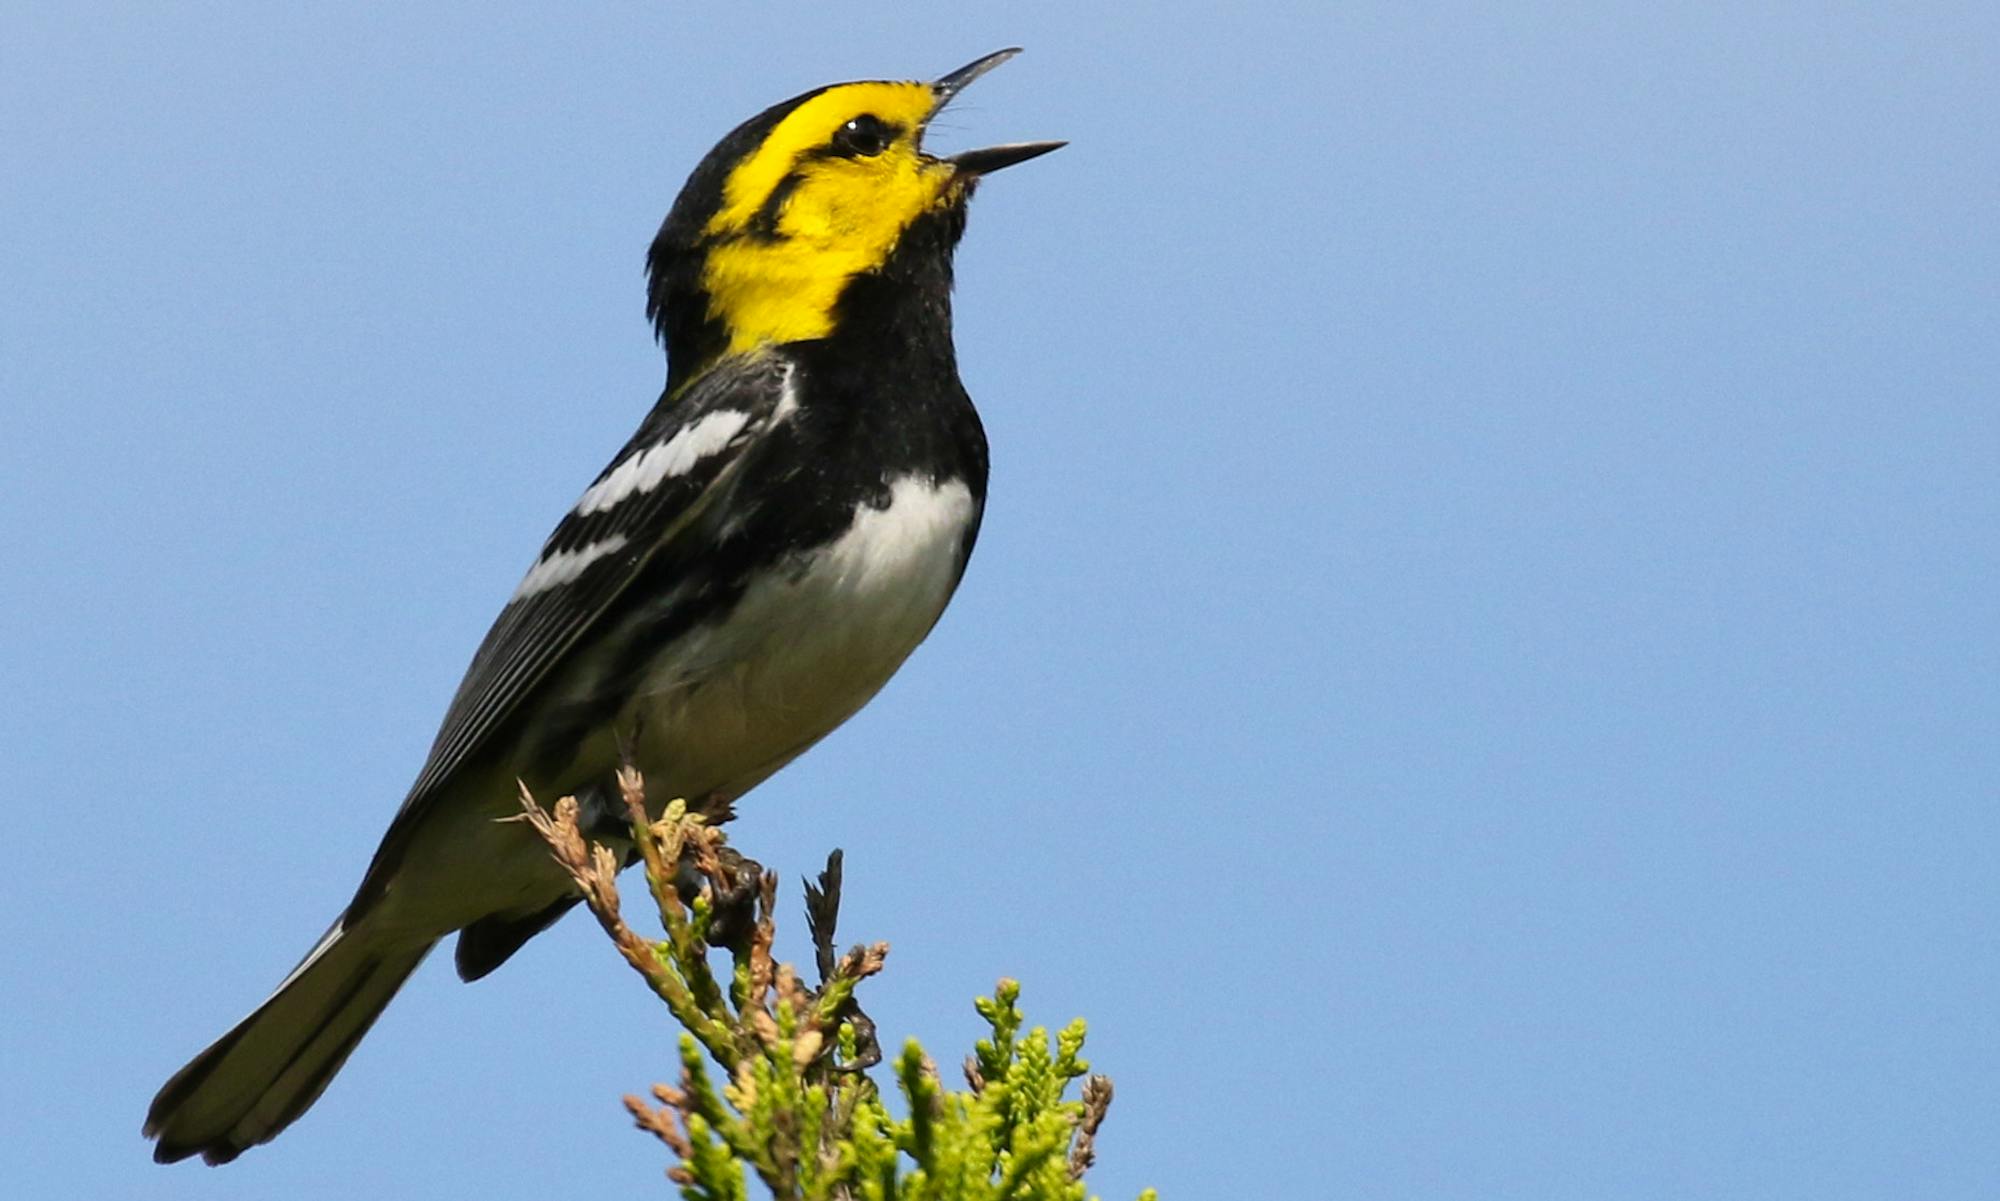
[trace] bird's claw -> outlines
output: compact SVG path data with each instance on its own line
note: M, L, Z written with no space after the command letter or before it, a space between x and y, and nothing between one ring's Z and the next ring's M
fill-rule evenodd
M675 868L675 887L683 902L691 908L704 893L708 894L710 914L706 940L709 945L726 949L734 955L747 953L758 921L757 910L764 872L760 864L725 845L716 853L722 871L713 875L701 869L692 847L685 849Z

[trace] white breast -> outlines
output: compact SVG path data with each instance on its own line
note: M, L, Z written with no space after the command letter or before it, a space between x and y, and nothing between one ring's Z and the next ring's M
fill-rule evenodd
M954 589L964 537L978 513L966 484L904 477L893 482L885 508L861 507L840 538L755 582L724 620L691 631L662 653L648 674L639 720L642 764L683 795L738 795L846 720L875 694L933 627Z
M955 479L941 485L907 476L893 482L887 507L858 509L851 527L809 568L802 583L806 590L824 592L828 600L854 604L890 628L921 624L914 636L921 638L941 610L954 583L962 540L975 511L972 495L964 482Z

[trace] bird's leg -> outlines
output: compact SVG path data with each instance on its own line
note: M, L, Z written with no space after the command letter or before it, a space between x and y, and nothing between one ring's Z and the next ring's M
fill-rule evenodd
M684 906L691 910L705 889L711 893L711 919L706 942L733 952L747 949L757 918L756 907L763 867L725 844L716 853L722 872L713 878L700 867L696 850L691 844L683 848L673 872L673 885ZM590 785L577 791L579 828L587 840L623 850L623 867L632 867L640 853L633 839L634 813L615 780L602 785ZM707 796L688 806L710 825L719 825L734 816L729 797Z
M630 818L622 801L620 791L614 781L601 784L590 784L576 790L574 794L578 806L577 823L580 832L586 840L615 848L630 848L632 841ZM625 867L633 863L632 852L628 850L624 860Z

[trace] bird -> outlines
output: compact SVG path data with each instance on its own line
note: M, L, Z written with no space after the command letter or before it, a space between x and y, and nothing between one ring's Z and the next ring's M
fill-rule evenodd
M645 776L651 806L673 797L718 813L835 729L871 699L933 628L963 576L985 510L987 437L957 371L951 319L952 263L972 193L986 175L1061 148L1063 141L1016 142L937 157L923 147L927 126L969 84L1020 51L1008 47L928 82L872 80L826 85L778 103L738 126L701 159L678 194L647 253L648 316L668 358L664 390L637 430L559 521L475 653L420 771L343 912L266 1001L172 1076L153 1099L143 1126L157 1161L225 1163L285 1130L316 1101L391 999L436 944L456 931L455 968L466 982L487 975L577 903L575 888L516 815L521 793L577 796L586 815L616 812L616 772L627 761Z

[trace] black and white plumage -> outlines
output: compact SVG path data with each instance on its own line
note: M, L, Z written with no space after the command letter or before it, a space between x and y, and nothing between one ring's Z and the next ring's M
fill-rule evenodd
M218 1164L275 1135L310 1106L402 983L440 939L459 930L457 968L469 980L491 971L576 901L570 883L513 815L522 784L539 796L609 797L622 755L631 754L655 806L674 796L721 811L865 705L930 631L962 577L984 510L988 452L978 417L958 379L950 332L951 259L975 178L1056 145L1001 147L940 161L917 147L927 117L1003 51L933 84L853 84L818 90L770 109L724 139L688 182L652 249L653 307L671 358L668 387L644 422L556 526L476 653L419 775L343 914L265 1003L176 1074L156 1096L145 1125L162 1162L197 1154ZM893 142L851 136L859 117L895 134Z

